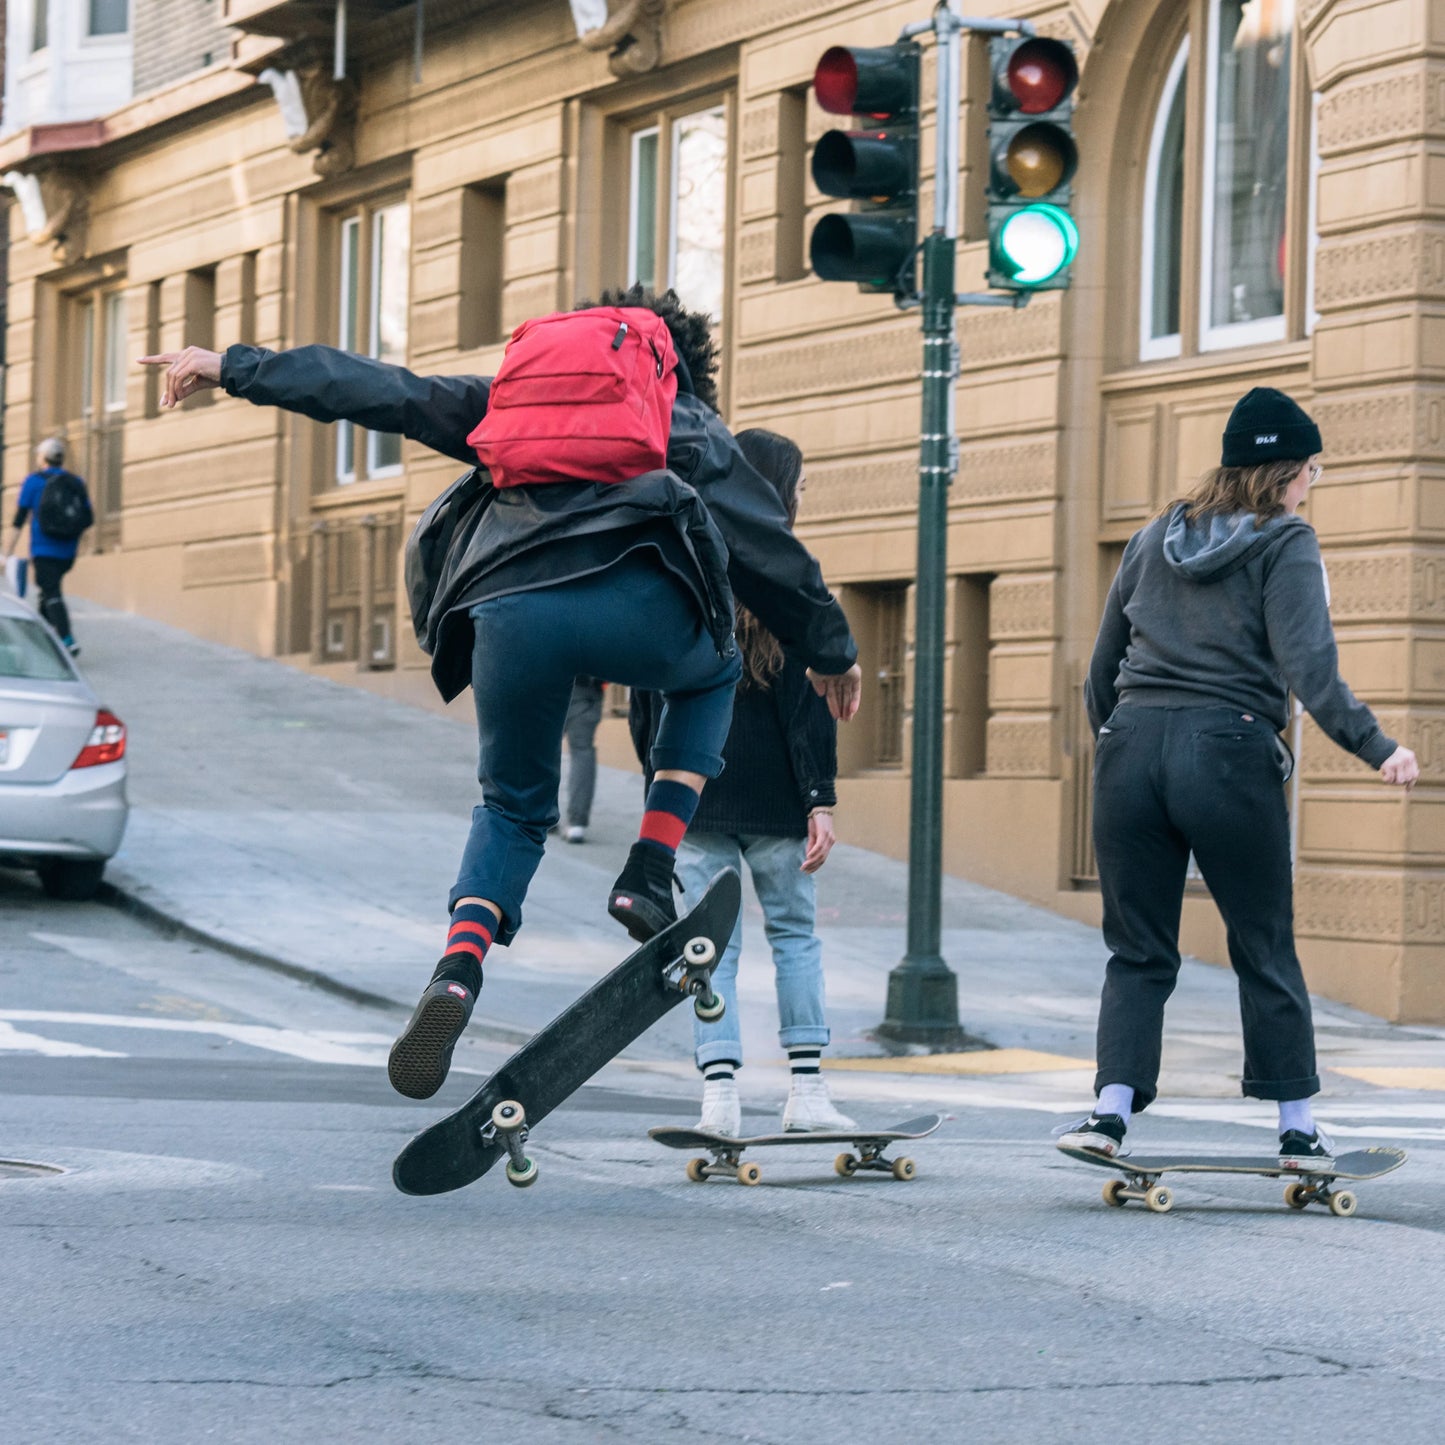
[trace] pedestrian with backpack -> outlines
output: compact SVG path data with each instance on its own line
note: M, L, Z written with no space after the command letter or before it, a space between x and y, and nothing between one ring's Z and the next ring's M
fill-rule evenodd
M790 1088L782 1119L784 1131L847 1130L855 1125L833 1105L819 1063L831 1036L826 1021L821 940L816 935L816 875L832 849L837 766L836 721L808 683L805 670L746 608L739 606L736 631L743 664L721 776L708 785L677 855L677 871L688 905L696 904L719 869L747 864L763 913L764 930L771 950L780 1026L778 1037L790 1064ZM713 988L726 1000L725 1014L714 1023L694 1019L695 1058L704 1081L700 1130L736 1137L742 1124L736 1073L744 1062L736 987L743 928L740 917L713 976ZM790 439L764 429L738 433L738 446L755 469L775 486L791 520L795 519L805 481L802 452ZM649 786L652 778L651 758L665 703L659 694L633 691L630 730Z
M68 610L62 594L61 578L72 569L82 535L94 522L94 513L84 480L64 467L65 443L56 436L41 443L37 451L38 469L27 476L22 484L13 523L14 529L7 556L14 555L27 520L30 524L30 560L39 594L39 610L73 656L81 651L73 636Z
M1095 738L1093 833L1103 900L1103 934L1110 949L1098 1025L1094 1111L1061 1134L1058 1145L1118 1156L1133 1115L1157 1096L1165 1006L1178 978L1181 908L1191 853L1227 925L1229 956L1238 980L1244 1040L1243 1094L1278 1104L1280 1169L1328 1169L1333 1143L1314 1121L1310 1099L1320 1090L1310 1000L1295 947L1290 826L1283 786L1294 763L1282 739L1292 692L1328 738L1391 784L1411 788L1420 774L1415 753L1388 736L1339 675L1327 581L1316 534L1297 511L1320 474L1321 433L1309 415L1285 393L1260 386L1236 403L1224 431L1221 464L1130 539L1109 592L1084 691Z
M656 771L636 841L608 899L608 910L639 943L675 921L672 881L675 853L707 780L719 774L741 665L733 635L733 591L810 669L810 682L840 720L855 715L862 683L853 636L814 559L794 537L776 490L750 466L716 412L716 355L709 318L638 286L523 325L513 333L497 377L427 376L332 348L310 345L279 353L239 344L220 354L197 347L141 359L166 369L162 401L169 408L208 385L253 402L403 435L471 467L426 510L407 544L406 574L414 624L444 700L474 689L483 793L449 900L451 923L442 957L389 1058L389 1078L400 1093L423 1099L439 1089L475 1004L487 951L517 935L526 893L558 811L562 737L575 677L585 674L663 693L667 701L651 760Z

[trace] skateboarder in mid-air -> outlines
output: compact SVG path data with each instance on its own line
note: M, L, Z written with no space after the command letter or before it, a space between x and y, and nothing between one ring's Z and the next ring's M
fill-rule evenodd
M811 556L794 537L777 491L748 464L716 412L716 354L707 317L638 286L518 328L496 377L427 377L330 347L306 346L279 353L237 344L222 354L194 347L141 360L166 369L162 404L170 408L206 386L261 404L404 436L474 467L424 514L408 546L407 581L418 635L444 699L474 688L483 793L450 897L451 922L443 955L389 1058L389 1078L401 1094L426 1099L441 1086L483 980L483 961L493 942L509 943L521 925L523 901L557 813L561 744L574 677L586 674L665 694L640 834L611 892L608 909L641 942L675 921L672 880L675 853L707 779L719 773L741 666L733 633L733 591L807 667L813 686L841 721L857 712L862 680L848 623Z
M1313 1120L1310 1098L1319 1091L1310 1003L1293 940L1290 830L1282 784L1294 761L1279 736L1287 725L1287 694L1292 691L1327 736L1393 784L1411 788L1420 773L1414 753L1387 737L1340 677L1326 581L1316 534L1297 512L1320 468L1320 430L1294 400L1271 388L1255 388L1234 407L1223 436L1222 464L1130 540L1109 593L1086 684L1086 703L1097 740L1093 830L1104 904L1103 933L1110 950L1098 1028L1095 1110L1061 1136L1058 1145L1118 1156L1131 1116L1156 1097L1165 1004L1178 978L1180 913L1191 851L1227 924L1230 959L1238 977L1244 1036L1243 1094L1278 1102L1281 1169L1328 1170L1333 1144Z

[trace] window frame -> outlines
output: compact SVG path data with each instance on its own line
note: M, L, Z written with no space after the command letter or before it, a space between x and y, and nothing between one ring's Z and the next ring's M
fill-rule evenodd
M327 213L325 248L333 262L327 333L339 348L375 360L379 342L380 252L376 245L379 218L388 211L405 208L407 215L406 301L403 310L407 320L404 354L398 364L406 365L410 359L412 279L411 195L407 189L391 188L340 204ZM339 494L373 482L393 482L405 474L405 455L399 450L396 462L377 462L379 435L348 421L337 422L334 440L329 447L320 490Z
M732 236L736 205L737 146L736 135L736 80L722 86L715 85L616 119L623 132L622 158L627 167L626 212L620 219L628 286L636 280L660 290L672 285L675 278L678 200L678 124L696 114L721 113L726 151L725 173L726 213L724 219L723 282L713 329L720 331L725 327L732 302ZM656 135L656 205L653 220L653 277L638 276L639 226L638 141Z
M1243 322L1212 324L1214 227L1216 216L1215 194L1218 154L1214 139L1218 116L1218 69L1215 62L1220 36L1221 0L1207 0L1206 44L1202 67L1204 87L1202 173L1199 213L1199 286L1198 351L1204 353L1286 341L1289 337L1289 284L1287 275L1282 290L1280 313ZM1287 106L1289 135L1286 141L1286 200L1297 182L1292 140L1298 121L1298 98L1295 85L1294 57L1297 50L1298 27L1296 11L1290 41ZM1290 250L1290 230L1286 219L1285 246Z
M1184 313L1181 305L1179 331L1159 336L1152 335L1153 309L1158 252L1156 230L1160 163L1163 158L1163 144L1180 91L1184 89L1186 107L1183 138L1187 191L1188 131L1187 89L1191 41L1187 30L1176 50L1156 105L1147 154L1142 215L1139 308L1139 359L1145 361L1178 358L1183 352ZM1189 208L1185 205L1186 227Z

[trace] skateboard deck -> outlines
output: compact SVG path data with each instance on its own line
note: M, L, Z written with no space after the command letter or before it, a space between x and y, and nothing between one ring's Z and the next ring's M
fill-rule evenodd
M649 1129L649 1137L666 1147L677 1149L705 1149L713 1159L693 1158L686 1167L687 1178L703 1183L708 1177L730 1175L746 1186L759 1183L763 1175L758 1164L741 1162L744 1150L779 1145L848 1143L857 1151L838 1154L834 1164L836 1173L847 1178L860 1171L890 1172L897 1180L909 1180L915 1177L915 1166L910 1158L885 1159L882 1152L890 1142L923 1138L936 1130L942 1122L942 1115L929 1113L882 1130L869 1130L859 1127L847 1131L785 1132L736 1138L699 1129L665 1126Z
M460 1188L483 1176L499 1159L510 1154L506 1177L517 1186L533 1183L538 1168L522 1151L529 1131L631 1043L691 993L700 1015L719 1016L722 1000L711 992L711 973L733 931L740 908L741 894L738 872L726 868L713 879L700 902L691 912L637 949L513 1055L479 1087L468 1102L412 1139L395 1159L392 1172L394 1185L405 1194L428 1195Z
M1379 1177L1401 1166L1408 1157L1403 1149L1376 1146L1339 1154L1328 1168L1282 1168L1276 1156L1176 1155L1131 1155L1109 1157L1092 1151L1068 1148L1059 1151L1073 1159L1113 1170L1125 1177L1108 1181L1102 1193L1106 1204L1121 1208L1128 1199L1141 1199L1153 1212L1168 1212L1173 1206L1173 1191L1157 1181L1165 1173L1230 1173L1289 1178L1283 1197L1289 1206L1300 1211L1312 1203L1323 1203L1337 1216L1346 1217L1355 1214L1357 1201L1352 1191L1331 1188L1336 1180L1362 1181Z

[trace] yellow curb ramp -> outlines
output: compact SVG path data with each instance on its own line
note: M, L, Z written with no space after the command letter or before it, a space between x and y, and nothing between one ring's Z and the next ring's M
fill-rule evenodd
M1343 1067L1331 1064L1329 1071L1380 1087L1445 1092L1445 1067Z
M1020 1048L875 1058L830 1057L823 1060L824 1066L828 1071L858 1071L905 1074L968 1075L1020 1074L1094 1069L1094 1061Z

